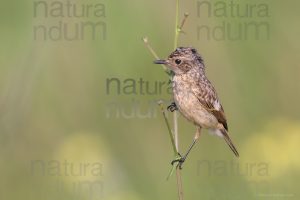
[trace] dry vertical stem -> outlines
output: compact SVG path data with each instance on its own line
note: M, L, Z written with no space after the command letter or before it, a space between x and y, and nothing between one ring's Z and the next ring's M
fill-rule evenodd
M183 189L181 175L181 171L177 166L176 175L177 179L178 193L179 200L183 200Z
M176 7L176 19L175 30L175 34L174 49L176 49L177 48L179 35L182 31L182 29L185 23L188 16L186 13L180 27L178 26L179 18L179 0L177 0ZM176 169L177 186L178 192L178 196L179 200L183 200L183 188L181 175L181 171L177 164ZM173 116L174 134L174 138L177 152L179 152L179 147L178 128L178 122L177 111L174 111Z
M185 13L184 16L184 17L179 28L180 32L184 33L183 32L182 30L184 25L185 24L187 19L189 15L189 13Z
M178 153L179 151L178 129L177 112L175 111L173 115L173 123L174 127L173 136L172 138L172 132L170 128L170 126L163 109L162 103L160 102L159 104L161 107L168 129L171 139L174 152L174 154ZM180 27L178 26L179 6L179 0L177 0L176 7L176 24L174 46L175 50L177 47L179 34L183 32L182 29L189 15L188 13L185 13L181 24ZM183 200L183 189L181 175L181 171L177 164L176 169L177 184L178 194L179 200ZM143 40L144 43L148 49L157 60L159 59L158 55L156 53L150 45L147 37L144 37ZM170 75L172 74L170 72L165 65L163 65L164 71ZM174 167L171 172L172 173Z
M168 130L172 145L174 154L174 156L177 156L178 153L176 147L173 134L171 128L170 124L167 118L164 107L163 103L164 104L162 100L161 100L159 101L158 102L158 103L161 109L161 111L163 115L165 122L167 126Z
M163 110L163 115L170 134L171 134L171 138L172 144L174 150L174 154L178 154L178 143L178 130L177 115L176 110L173 115L174 129L174 133L172 133L167 119ZM176 169L177 184L179 200L183 200L183 190L182 185L181 172L178 166L177 164ZM147 37L144 37L143 40L144 43L153 56L158 60L159 58L156 53L150 45ZM169 74L167 69L166 66L163 65L164 70ZM173 168L169 176L171 175L173 170L174 170L174 166ZM162 105L159 101L159 103L162 109Z

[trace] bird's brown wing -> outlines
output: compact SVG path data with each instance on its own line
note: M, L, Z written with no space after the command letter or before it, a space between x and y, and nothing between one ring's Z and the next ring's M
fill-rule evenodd
M214 88L211 83L207 80L206 81L206 82L199 84L201 83L197 83L197 87L191 87L196 89L192 89L194 94L198 99L201 104L211 113L215 116L219 123L221 123L228 132L228 127L226 118L223 107L222 106L218 99L218 97Z

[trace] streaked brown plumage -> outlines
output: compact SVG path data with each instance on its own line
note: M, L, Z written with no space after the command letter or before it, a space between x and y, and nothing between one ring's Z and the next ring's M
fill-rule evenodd
M165 64L174 74L172 82L173 84L173 93L176 106L184 117L196 125L197 129L193 142L186 155L180 159L174 161L174 162L178 161L181 166L189 152L199 137L201 128L210 129L214 133L224 139L236 156L239 156L238 152L232 142L228 134L228 126L224 110L219 100L216 92L212 84L207 78L205 74L205 66L201 57L194 48L188 47L179 47L169 56L167 60L159 60L154 62L157 64ZM173 104L173 110L175 108Z

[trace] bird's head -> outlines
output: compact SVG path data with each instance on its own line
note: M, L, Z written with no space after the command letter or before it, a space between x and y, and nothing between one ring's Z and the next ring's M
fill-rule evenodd
M172 71L177 75L186 73L192 69L195 68L199 68L204 70L204 65L203 60L199 54L198 54L197 50L191 47L178 47L175 51L171 53L169 57L165 60L157 60L153 62L156 64L163 64L165 65Z

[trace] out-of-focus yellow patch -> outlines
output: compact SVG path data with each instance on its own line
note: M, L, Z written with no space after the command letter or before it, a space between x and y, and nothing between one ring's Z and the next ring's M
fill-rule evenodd
M124 200L128 199L133 200L142 199L132 192L123 194L118 188L126 183L128 185L125 171L113 158L109 148L104 139L102 141L99 133L98 135L86 132L79 132L70 135L64 139L54 154L54 158L53 161L48 162L47 169L53 173L56 180L55 184L56 190L64 194L69 194L69 196L84 200L95 199ZM55 175L58 170L61 175Z
M242 147L241 156L241 162L249 164L256 165L253 171L246 176L248 180L257 181L275 178L282 176L289 173L289 170L299 169L300 165L300 158L299 154L300 150L300 126L299 122L284 120L286 119L277 119L269 122L263 130L259 132L254 133L247 141Z
M107 200L138 200L142 199L138 194L132 191L128 192L121 192L107 197Z
M61 175L60 179L72 185L77 184L84 183L84 181L90 182L90 183L103 180L104 173L111 163L112 158L108 148L104 141L99 137L97 137L90 133L86 132L80 132L72 134L65 138L57 149L54 155L54 162L49 164L53 167L53 171L58 164L60 168L59 171Z

